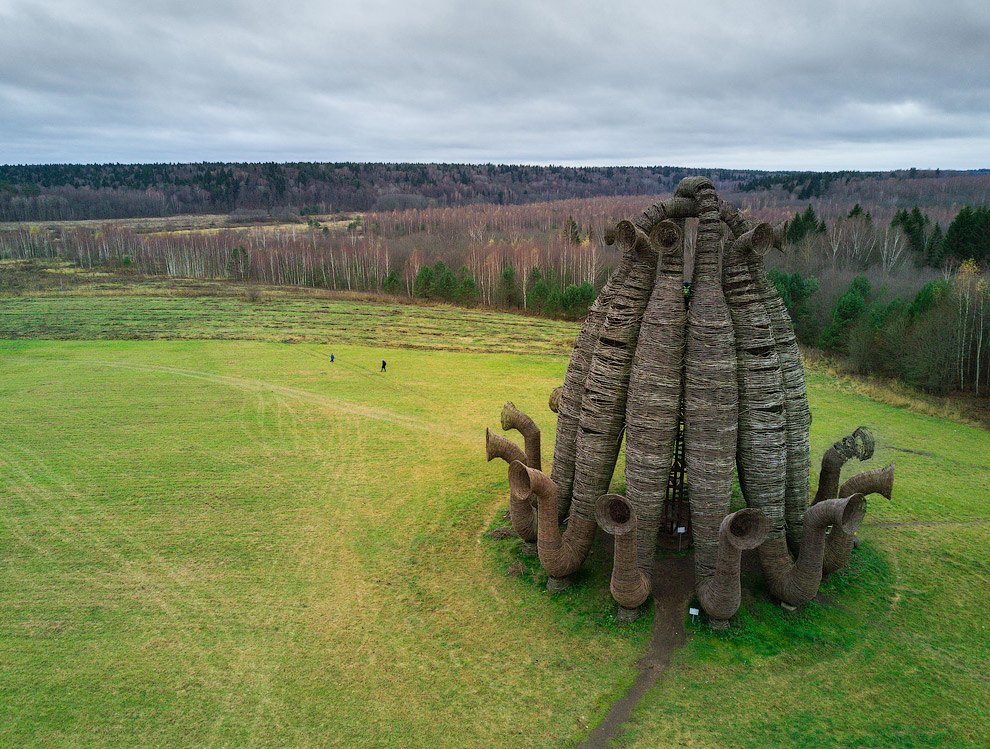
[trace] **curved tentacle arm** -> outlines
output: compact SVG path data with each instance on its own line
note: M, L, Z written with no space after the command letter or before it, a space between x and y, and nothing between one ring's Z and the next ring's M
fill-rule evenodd
M852 477L842 484L838 492L843 495L856 492L864 495L879 494L889 500L892 495L895 464L892 463L886 467L863 472ZM828 536L825 546L823 564L823 575L831 574L847 564L854 545L854 529L850 531L843 527L833 526L832 532Z
M852 477L843 483L839 490L840 497L853 493L860 493L864 495L879 494L888 500L892 498L893 485L895 468L895 462L884 467L862 472Z
M486 461L490 461L496 458L500 458L509 464L517 460L526 463L527 457L521 448L510 440L493 432L490 428L486 428Z
M741 600L740 571L742 550L756 548L766 539L770 524L761 510L745 508L726 516L719 526L717 558L713 574L697 582L697 590L699 601L712 620L713 629L726 626L726 621L738 610Z
M666 220L681 219L696 216L696 209L693 197L675 196L657 202L646 209L636 221L635 225L647 235L651 234L656 226Z
M637 609L647 598L651 591L650 579L639 567L637 560L637 522L635 510L624 496L613 494L605 494L596 501L596 520L603 529L614 537L614 554L610 590L618 605L627 609Z
M868 460L873 454L875 443L872 433L865 427L859 427L852 434L833 444L823 457L818 488L812 504L828 499L839 496L839 479L842 467L850 458L856 457L861 461Z
M810 507L805 516L800 552L796 561L792 561L784 538L769 539L758 549L771 594L788 605L797 606L810 600L816 595L823 576L823 566L828 540L837 534L848 535L850 540L865 516L865 499L859 492L846 497L825 500ZM831 534L826 535L830 525L833 529Z
M541 437L540 430L532 419L516 407L510 400L504 405L501 415L501 423L503 430L507 431L515 429L523 435L525 444L526 460L527 465L541 471Z
M553 577L565 577L580 568L587 556L592 544L597 526L594 520L587 520L572 515L565 532L561 534L557 521L557 489L551 478L540 471L527 467L521 460L510 464L509 473L510 490L518 496L536 495L539 515L537 544L540 561L545 570Z
M516 533L525 541L532 542L537 541L537 515L533 507L529 493L521 495L516 492L510 480L509 512L511 524ZM510 465L515 462L525 463L528 459L525 453L514 443L506 438L496 434L490 429L486 429L486 457L489 462L496 458L500 458Z

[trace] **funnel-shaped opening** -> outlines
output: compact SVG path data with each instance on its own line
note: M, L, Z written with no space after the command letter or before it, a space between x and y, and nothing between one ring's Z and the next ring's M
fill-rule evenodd
M595 508L595 516L598 523L605 531L613 535L622 535L634 531L636 522L634 509L625 497L615 494L604 494L597 500Z
M866 509L866 502L865 497L861 494L857 493L843 500L844 506L842 509L840 524L842 531L850 535L856 532L865 517Z
M486 460L490 461L497 457L494 447L495 443L494 438L498 437L490 428L486 428Z
M875 439L871 432L868 428L861 426L856 429L852 435L854 446L854 453L861 461L865 461L869 459L873 456L875 447Z
M651 242L658 251L663 254L668 254L674 252L678 246L681 238L681 231L675 222L668 220L664 220L657 224L650 233L650 238Z
M616 224L614 232L617 240L625 247L633 247L636 242L636 229L633 223L628 220L621 220Z
M892 463L881 470L879 486L876 491L888 500L892 500L893 483L894 479L895 463Z
M750 248L753 253L762 257L772 248L774 239L773 230L772 226L768 223L760 223L752 230L750 244Z
M501 425L503 430L507 431L514 428L517 428L516 424L521 414L511 401L507 401L504 405L500 417Z
M508 475L511 492L519 496L528 496L532 493L530 472L526 465L519 460L515 460L510 465L508 471Z
M761 510L753 508L744 508L727 517L724 525L727 531L727 538L734 547L741 550L757 548L767 538L770 528L769 520Z

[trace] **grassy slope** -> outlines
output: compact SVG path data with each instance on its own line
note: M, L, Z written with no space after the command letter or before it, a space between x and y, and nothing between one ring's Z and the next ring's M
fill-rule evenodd
M312 356L315 347L239 342L16 343L1 343L0 434L3 562L0 658L6 669L0 742L108 740L121 730L130 742L413 743L483 744L516 736L547 745L582 730L595 706L626 680L649 628L615 631L549 602L539 590L497 570L480 535L504 500L504 469L483 464L483 425L496 421L501 394L509 391L549 429L553 417L542 402L563 368L560 359L387 350L389 375L374 372L380 351L342 345L336 364Z
M699 627L687 647L675 656L675 666L641 702L628 738L634 746L672 745L761 747L770 745L823 746L984 746L990 731L990 621L990 458L990 436L985 431L899 410L844 391L823 375L812 373L808 382L813 412L813 455L820 457L832 439L858 424L868 424L878 439L876 456L866 464L846 465L843 479L859 470L897 461L894 501L870 498L862 549L854 554L852 569L822 586L831 603L812 603L790 616L764 601L750 601L741 617L742 631L720 638ZM930 456L901 452L894 447L929 452Z
M325 346L231 341L0 342L0 670L0 742L196 742L553 745L582 734L630 679L649 624L620 628L610 622L600 573L568 598L550 599L528 575L505 576L519 541L492 542L480 537L505 499L504 469L481 462L481 435L508 396L539 420L550 443L553 421L544 399L567 365L562 357L383 349L336 342L377 340L387 348L414 334L414 344L519 350L521 340L549 354L575 329L495 315L403 306L404 325L386 328L318 299L278 308L204 297L180 299L191 317L150 317L148 296L0 298L0 335L102 336L114 334L213 337L299 338L300 324L316 340L335 340L336 365L324 360ZM698 628L672 669L644 701L626 738L638 744L979 744L990 731L986 609L990 605L988 525L866 527L854 568L826 587L834 605L813 604L790 617L757 598L747 601L736 632L724 639ZM879 405L814 374L810 379L815 456L857 423L870 425L878 437L877 455L867 467L898 460L895 502L871 501L869 522L990 519L990 436L983 431ZM374 372L382 355L390 362L387 377ZM933 457L893 451L892 447L928 451Z

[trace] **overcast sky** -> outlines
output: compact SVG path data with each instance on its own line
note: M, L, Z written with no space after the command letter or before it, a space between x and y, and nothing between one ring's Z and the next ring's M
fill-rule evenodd
M409 0L299 2L295 0L0 0L0 163L198 161L414 161L711 166L786 169L990 168L990 0L956 0L704 2Z

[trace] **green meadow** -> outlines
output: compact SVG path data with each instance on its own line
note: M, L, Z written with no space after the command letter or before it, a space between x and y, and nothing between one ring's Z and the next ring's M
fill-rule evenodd
M498 313L272 292L227 294L149 286L130 292L114 288L0 296L0 741L1 745L558 746L580 742L633 682L650 636L650 616L628 625L615 621L607 587L608 562L599 546L575 587L555 597L543 591L544 576L513 539L493 540L485 532L506 524L506 466L484 461L484 428L497 428L501 405L510 398L543 428L545 466L550 464L555 420L546 399L562 378L577 325ZM990 726L990 433L875 402L820 370L809 371L814 462L833 441L862 424L877 435L877 453L867 464L847 465L843 475L897 461L894 499L872 499L852 565L825 583L821 599L789 614L767 601L754 577L731 632L717 635L686 617L690 638L613 743L618 746L987 746Z

